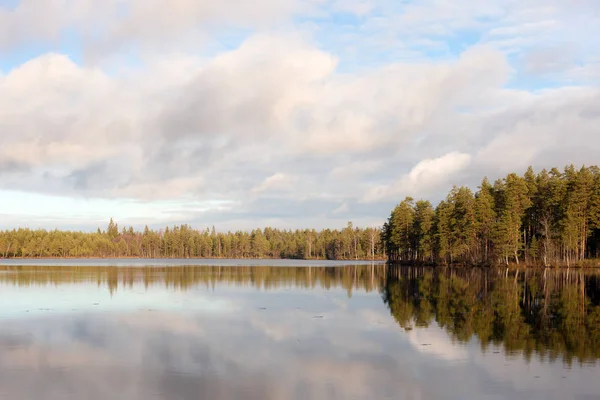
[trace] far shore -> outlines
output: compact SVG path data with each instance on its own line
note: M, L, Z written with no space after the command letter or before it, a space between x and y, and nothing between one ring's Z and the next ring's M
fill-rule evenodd
M385 263L391 266L400 267L444 268L487 268L516 270L523 269L600 269L600 259L587 260L583 263L579 263L571 265L557 265L523 264L510 263L510 264L481 265L459 264L408 263L396 262L391 262L384 258L380 258L340 259L332 260L317 258L304 259L296 258L252 258L248 257L242 258L215 257L159 258L154 258L134 256L127 256L85 257L76 257L72 256L58 257L7 257L5 258L0 256L0 264L3 261L9 261L62 260L128 260L167 261L188 260L192 261L205 260L211 260L260 261L271 261L300 262L304 261L313 262L334 262L369 263L374 262L381 263Z
M84 260L109 260L113 259L118 260L125 260L129 259L134 260L256 260L270 260L293 261L326 261L349 262L373 262L371 261L384 262L388 260L384 258L365 259L363 258L355 259L337 259L333 260L320 258L257 258L247 257L241 258L219 257L187 257L183 258L171 257L157 257L119 256L94 257L76 256L52 257L0 257L0 260L75 260L79 259Z

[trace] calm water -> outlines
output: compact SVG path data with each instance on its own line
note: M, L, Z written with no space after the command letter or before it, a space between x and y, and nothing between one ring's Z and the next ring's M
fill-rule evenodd
M573 270L510 272L504 270L395 268L379 265L321 266L304 267L294 263L283 266L243 266L233 262L207 266L97 266L50 262L45 266L0 264L0 399L385 399L600 399L600 275Z

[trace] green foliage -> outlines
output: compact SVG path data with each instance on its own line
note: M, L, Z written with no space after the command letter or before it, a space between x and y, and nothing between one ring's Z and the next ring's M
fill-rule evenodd
M432 232L435 214L431 203L428 201L419 200L415 206L413 234L413 246L416 250L415 258L420 259L433 261L433 252L434 240Z
M475 228L477 237L476 241L478 245L476 259L483 260L488 260L492 243L492 235L494 231L497 214L495 210L495 203L493 195L493 189L487 178L484 178L475 197Z
M465 187L454 187L445 199L433 210L422 201L415 202L410 196L394 208L382 231L382 238L390 261L408 263L428 263L486 265L519 263L551 265L586 265L586 259L600 259L600 169L596 167L583 167L578 170L569 165L562 173L554 167L551 171L543 170L537 174L529 167L522 178L513 172L491 185L485 177L475 194Z
M287 258L310 259L384 259L383 244L377 228L355 229L350 222L343 230L281 230L272 228L256 229L249 232L241 231L222 233L213 229L197 230L187 225L167 227L163 230L151 230L146 226L142 232L135 231L132 227L124 228L120 232L117 224L111 219L105 232L81 232L20 229L0 231L0 257L114 257L173 258Z

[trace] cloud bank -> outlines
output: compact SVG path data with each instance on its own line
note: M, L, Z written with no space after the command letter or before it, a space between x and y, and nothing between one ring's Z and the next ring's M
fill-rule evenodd
M123 221L133 223L189 222L197 226L217 224L223 229L271 224L286 227L337 227L351 219L360 224L381 224L392 205L407 195L439 200L452 184L475 185L485 174L493 178L531 166L539 168L596 162L600 146L600 61L593 33L599 31L598 2L581 0L573 3L499 0L477 6L465 1L331 1L261 0L251 7L242 2L173 1L169 8L157 1L115 0L98 2L56 0L42 4L25 0L0 10L0 122L0 191L39 195L38 205L46 195L77 200L82 205L77 215L67 215L50 207L43 208L45 219L4 203L5 224L55 225L92 223L90 202L104 202L106 218L117 213L125 201L154 211Z

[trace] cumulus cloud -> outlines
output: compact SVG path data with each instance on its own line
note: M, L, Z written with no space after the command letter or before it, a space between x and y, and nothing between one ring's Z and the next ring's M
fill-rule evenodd
M568 7L556 0L545 6L535 1L519 2L500 1L473 6L469 1L450 2L328 1L261 0L252 7L232 0L217 3L180 0L165 9L155 1L113 0L100 3L57 0L39 5L29 0L21 0L12 8L0 8L0 48L11 62L1 64L0 83L0 189L79 198L98 198L113 201L175 201L169 222L226 222L224 210L204 206L210 202L236 204L235 219L253 226L270 221L291 226L313 218L324 226L342 224L348 216L344 204L363 221L378 224L401 195L441 198L449 183L474 184L485 174L493 178L510 171L520 171L530 164L537 168L595 162L600 145L597 135L600 91L595 80L599 72L594 40L574 40L582 30L575 17L591 23L598 3L582 1ZM24 60L13 50L34 44L45 50ZM343 27L335 20L339 13L361 16ZM71 48L71 38L84 44L86 51ZM559 54L550 51L547 43L558 43ZM559 42L553 40L558 30L566 33ZM357 206L360 199L370 202L368 207ZM294 215L285 207L296 206Z
M448 184L454 174L463 170L468 167L471 161L471 155L457 152L452 152L438 158L432 159L426 159L418 163L409 173L404 175L390 185L381 186L374 188L365 195L364 201L371 202L386 199L391 199L418 194L422 194L443 184Z
M290 190L292 181L291 178L281 173L277 173L270 176L258 185L251 190L255 193L259 193L268 190Z
M0 48L9 49L33 43L45 42L56 43L64 33L64 29L71 29L81 33L81 38L87 46L86 52L95 59L99 56L106 56L115 51L131 49L130 45L138 45L144 49L160 47L173 47L173 41L177 41L176 46L196 40L219 24L248 28L269 26L299 11L310 11L313 1L281 0L257 0L251 4L236 0L228 0L217 2L202 0L174 0L167 5L159 0L107 0L100 3L92 1L52 0L42 3L32 0L19 0L12 9L0 7Z

